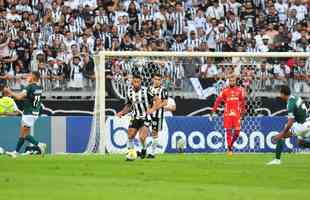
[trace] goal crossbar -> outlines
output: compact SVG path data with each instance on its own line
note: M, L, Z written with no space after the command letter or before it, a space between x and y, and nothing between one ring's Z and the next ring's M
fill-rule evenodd
M270 57L284 58L299 57L297 58L306 57L310 57L310 52L182 52L160 51L102 51L99 53L101 58L102 57L125 57L129 56L136 57L240 57L255 58L253 57L260 58L272 58Z

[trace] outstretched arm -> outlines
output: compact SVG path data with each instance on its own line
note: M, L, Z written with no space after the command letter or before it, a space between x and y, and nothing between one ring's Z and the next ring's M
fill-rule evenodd
M116 116L121 117L129 113L130 111L130 104L126 104L121 111L116 114Z
M21 92L17 93L13 92L10 88L6 87L5 89L4 87L4 91L8 93L8 95L12 97L17 100L22 100L27 96L27 92L28 91L24 90Z
M214 103L212 111L212 113L216 112L218 107L222 101L223 97L223 90L217 97L215 102Z
M125 104L122 110L116 114L116 116L121 117L127 114L131 111L131 104L132 106L130 99L127 97Z

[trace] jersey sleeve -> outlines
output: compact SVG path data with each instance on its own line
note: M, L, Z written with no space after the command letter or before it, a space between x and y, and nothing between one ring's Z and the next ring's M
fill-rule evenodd
M155 95L150 88L147 88L147 97L149 102L152 102L154 100L155 96Z
M31 92L30 93L31 88L28 86L22 90L22 93L26 94L26 96L29 96Z
M221 103L225 94L225 88L224 91L223 89L217 97L214 103L213 107L212 112L216 112L216 111L218 107Z
M287 105L288 117L290 118L294 118L294 113L295 103L294 99L290 98L288 101Z

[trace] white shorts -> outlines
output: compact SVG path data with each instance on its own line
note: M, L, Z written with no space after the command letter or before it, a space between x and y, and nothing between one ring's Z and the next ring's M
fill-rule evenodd
M302 124L296 122L294 123L293 124L290 130L292 134L298 137L298 139L303 139L310 138L310 121L307 121Z
M22 126L25 126L30 128L33 127L33 126L35 122L38 118L38 116L34 115L22 115Z

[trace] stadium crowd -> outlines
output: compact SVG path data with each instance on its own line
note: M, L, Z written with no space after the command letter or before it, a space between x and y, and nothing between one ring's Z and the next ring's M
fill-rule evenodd
M7 82L14 89L19 89L24 85L23 74L33 70L39 70L42 76L42 83L45 90L94 88L94 55L101 50L128 51L132 50L143 51L180 51L271 52L285 52L289 51L310 52L310 1L304 0L185 0L181 1L169 0L23 0L0 0L0 82ZM109 76L115 83L126 83L127 75L139 71L144 71L154 65L162 71L167 87L191 90L191 84L187 79L193 77L218 80L228 71L233 70L244 78L243 85L251 85L253 79L259 79L259 87L263 90L267 90L287 81L295 91L305 92L310 91L310 64L308 59L288 59L250 60L244 59L230 60L224 59L220 60L197 58L182 58L171 61L157 62L149 61L142 63L132 59L117 59L109 60L107 66L111 71ZM146 80L150 73L145 73Z

